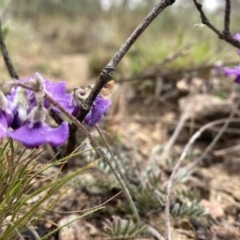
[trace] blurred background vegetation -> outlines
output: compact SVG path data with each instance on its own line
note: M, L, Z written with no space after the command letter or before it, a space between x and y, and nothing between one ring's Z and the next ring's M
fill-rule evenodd
M0 0L0 11L3 22L9 33L6 38L14 63L21 76L38 71L56 77L66 77L62 66L55 67L49 59L60 60L62 55L79 54L87 54L87 59L91 74L97 75L129 35L158 1L153 0L69 0ZM121 63L117 73L119 77L138 73L143 69L147 68L182 50L188 57L178 58L167 67L171 69L182 67L190 67L202 64L214 63L218 60L233 61L236 56L235 49L222 42L208 29L200 24L200 19L192 1L186 0L177 0L175 4L163 12L137 41L127 56L126 60ZM224 5L225 1L219 0L217 1L205 1L205 8L209 17L220 29L223 25ZM232 33L239 31L239 15L237 11L239 2L233 1L232 24ZM5 77L5 70L2 70L0 76Z

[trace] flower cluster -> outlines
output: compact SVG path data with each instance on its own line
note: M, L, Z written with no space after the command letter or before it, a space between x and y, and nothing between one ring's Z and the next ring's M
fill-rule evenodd
M240 66L236 66L236 67L232 69L230 68L224 68L224 73L225 71L226 76L235 76L235 83L240 84ZM240 33L236 33L233 37L235 39L240 42ZM239 48L238 53L240 56L240 50Z
M41 74L36 73L35 76L18 81L23 85L19 86L17 80L8 94L4 94L0 89L0 138L10 137L12 139L22 143L26 148L35 148L47 143L53 146L60 146L67 141L69 134L69 129L68 124L58 109L52 105L49 101L44 98L45 93L49 94L52 98L60 104L67 112L76 116L79 110L79 102L75 101L73 95L66 92L66 82L52 82L43 77ZM85 124L91 127L101 120L103 115L106 114L111 104L111 101L99 95L94 102L91 110L86 117L84 121ZM54 116L58 118L58 124L53 120ZM30 90L32 89L37 89L37 91ZM24 85L30 87L28 88L24 87Z

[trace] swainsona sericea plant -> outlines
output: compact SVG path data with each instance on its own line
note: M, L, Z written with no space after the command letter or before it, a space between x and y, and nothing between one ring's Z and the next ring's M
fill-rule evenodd
M67 122L65 121L60 112L56 107L52 106L50 102L44 98L45 91L47 93L64 108L69 113L76 116L79 110L79 103L74 96L66 92L66 82L62 81L58 82L53 82L47 79L37 72L34 76L19 81L19 82L30 87L30 89L19 86L17 80L8 94L4 94L0 88L0 138L9 137L21 143L28 148L35 148L47 143L53 146L61 146L67 141L69 134L69 127ZM87 126L92 127L101 120L102 116L106 114L111 105L111 101L102 95L98 95L94 102L91 110L84 119L84 122ZM57 124L50 115L50 112L60 119L60 125ZM36 91L31 90L31 86L39 89Z

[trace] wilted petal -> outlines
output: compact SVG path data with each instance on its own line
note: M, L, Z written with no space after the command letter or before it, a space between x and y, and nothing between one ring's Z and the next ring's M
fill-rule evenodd
M84 123L91 127L92 127L101 120L102 116L106 114L108 110L111 105L111 101L108 99L103 98L99 96L98 96L94 102L93 106L91 110L87 115L84 120Z
M55 128L50 127L47 125L39 123L36 124L32 127L30 127L30 123L28 122L21 127L14 131L8 133L8 136L17 141L21 142L25 147L30 148L35 148L47 143L53 146L60 146L65 143L68 138L69 134L68 122L63 122L59 127Z

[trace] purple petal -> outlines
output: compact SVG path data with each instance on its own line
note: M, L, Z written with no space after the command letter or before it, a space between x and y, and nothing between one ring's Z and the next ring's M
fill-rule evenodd
M3 116L4 116L8 126L10 126L12 124L13 120L13 114L8 108L7 110L2 112Z
M91 127L92 127L101 120L102 116L106 114L108 110L111 105L111 101L109 99L105 99L99 96L98 96L94 102L94 104L91 110L87 115L84 120L85 124L86 124Z
M235 82L235 83L240 84L240 75L236 77Z
M7 136L8 125L3 113L0 112L0 138L3 138Z
M72 95L67 93L66 90L66 82L62 81L58 82L52 82L43 77L44 81L44 85L46 89L46 92L52 97L63 107L70 113L72 113L74 109L75 106L73 105L72 96ZM47 101L45 101L45 107L47 107L47 109L50 105L51 104ZM59 112L59 110L57 108L53 107L53 109L55 112Z
M240 41L240 33L235 33L237 34L234 34L233 38L238 41Z
M224 68L224 71L227 76L233 75L237 76L240 75L240 67L235 67L234 69L228 68Z
M74 109L74 107L72 99L72 95L67 93L66 90L66 82L62 81L58 82L53 82L45 78L43 75L39 74L43 80L43 84L45 88L45 91L55 100L70 113L72 113ZM27 90L28 94L28 99L30 100L31 108L31 109L36 106L35 96L33 92L31 90ZM17 90L18 87L14 87L11 92L11 93L8 97L9 101L13 102L15 98ZM23 83L25 82L34 80L35 76L32 76L32 77L22 79L19 81ZM47 108L49 108L51 104L50 103L49 101L45 100L43 105ZM58 108L53 107L54 112L59 112Z
M47 93L51 96L55 98L61 99L66 93L66 82L62 81L58 82L52 82L43 77L44 81L45 79L44 83L45 89Z
M65 143L68 138L69 134L68 122L63 122L59 127L55 128L50 127L47 125L38 123L31 127L29 122L16 130L12 132L8 132L8 136L15 140L20 142L26 147L31 149L32 148L39 147L40 145L48 143L53 146L59 146Z
M65 96L64 96L60 99L54 98L67 112L72 113L74 111L75 107L75 105L73 103L72 99L72 95L70 94L65 94ZM58 108L54 107L53 106L53 110L57 113L61 112L60 111Z

